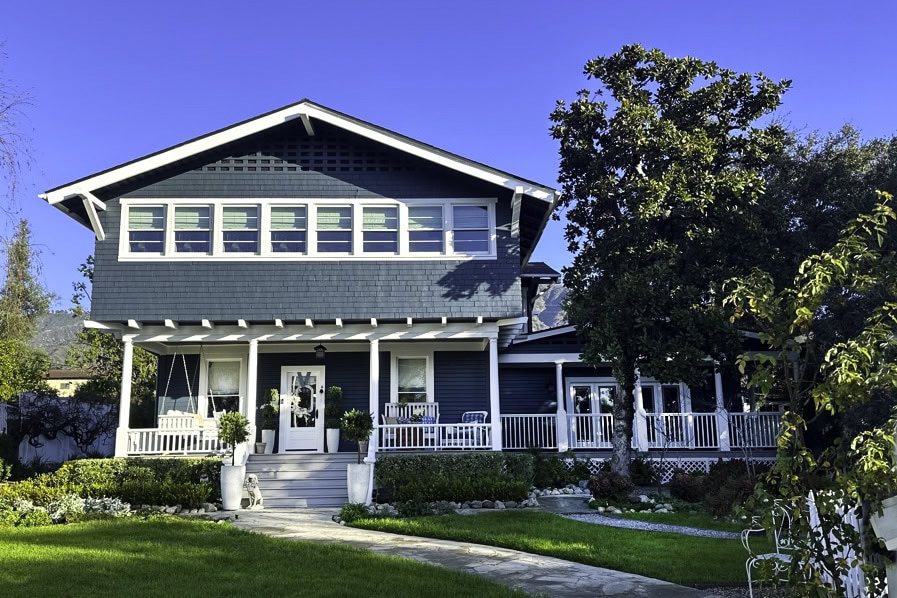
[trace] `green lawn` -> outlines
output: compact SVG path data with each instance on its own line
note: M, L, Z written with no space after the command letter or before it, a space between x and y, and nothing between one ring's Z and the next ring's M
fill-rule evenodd
M390 519L370 519L353 522L354 526L396 533L447 539L504 547L652 577L686 585L705 585L746 582L744 565L747 555L738 539L727 540L695 537L674 534L613 528L578 522L548 513L515 511L503 511L472 516L452 515L416 518L408 520Z
M519 593L481 578L403 559L383 556L342 546L281 540L244 532L229 526L171 518L146 521L131 519L31 528L0 528L0 594L7 596L80 597L110 596L145 597L211 596L229 598L297 596L446 596L446 588L451 588L454 595L524 597Z

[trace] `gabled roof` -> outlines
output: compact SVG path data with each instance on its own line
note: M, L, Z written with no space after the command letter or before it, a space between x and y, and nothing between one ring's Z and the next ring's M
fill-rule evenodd
M61 209L80 222L91 227L100 239L103 234L95 211L105 209L105 204L92 193L96 190L177 162L299 118L308 132L313 135L315 121L323 122L461 173L510 190L514 193L515 215L519 215L520 204L525 196L546 205L545 222L554 204L556 193L554 189L463 157L313 102L307 99L303 100L241 122L48 190L39 197Z

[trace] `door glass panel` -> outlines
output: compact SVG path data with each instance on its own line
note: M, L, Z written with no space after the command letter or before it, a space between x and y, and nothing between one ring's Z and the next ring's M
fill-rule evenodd
M679 388L675 386L665 386L662 388L663 410L664 413L680 413L680 405Z
M598 403L598 407L597 411L601 413L612 413L613 402L615 394L615 387L598 387L597 397Z
M643 408L646 413L654 413L655 409L654 386L642 386L641 388L642 402Z
M573 386L573 412L577 414L588 414L592 412L591 399L591 386Z
M306 428L315 427L318 413L318 392L316 375L310 372L290 372L289 377L289 386L290 392L286 406L290 410L289 424L291 428Z

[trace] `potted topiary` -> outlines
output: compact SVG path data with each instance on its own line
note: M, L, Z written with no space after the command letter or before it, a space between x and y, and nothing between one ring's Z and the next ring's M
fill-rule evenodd
M264 454L273 454L276 432L275 432L279 425L279 415L280 399L278 389L272 388L265 393L265 401L260 410L262 417L262 430L261 434L262 441L265 445Z
M229 412L222 415L218 421L218 437L228 448L231 463L227 462L227 452L222 463L221 476L221 484L222 506L223 510L235 510L240 507L245 476L245 465L240 445L249 439L249 422L247 418L238 412Z
M327 389L326 398L325 409L324 409L327 447L327 451L331 453L339 452L340 430L342 411L341 403L342 399L342 389L338 386L332 386Z
M357 443L358 449L357 464L348 464L347 469L348 497L350 503L360 503L367 502L371 480L371 464L362 462L362 453L367 451L369 440L374 428L372 416L369 412L354 409L345 413L341 420L341 429L347 439Z

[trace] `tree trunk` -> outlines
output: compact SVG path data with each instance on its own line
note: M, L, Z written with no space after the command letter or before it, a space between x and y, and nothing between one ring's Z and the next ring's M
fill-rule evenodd
M630 453L633 429L634 407L635 367L627 369L622 377L617 377L622 391L614 402L612 410L613 416L613 428L611 466L611 471L630 478Z

